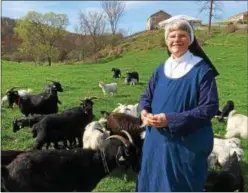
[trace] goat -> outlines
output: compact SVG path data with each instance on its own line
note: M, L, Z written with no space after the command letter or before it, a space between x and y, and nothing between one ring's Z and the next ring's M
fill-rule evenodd
M233 151L236 151L239 160L241 159L244 154L243 150L241 149L240 140L236 138L226 139L222 139L214 138L214 145L213 150L209 157L209 159L212 159L212 164L215 160L215 164L217 162L222 166L226 163L229 157L229 156L233 154ZM216 158L216 159L214 159L214 154Z
M20 155L7 166L1 166L2 176L2 187L8 191L21 192L60 192L64 191L69 192L75 191L84 192L91 192L101 180L117 167L126 169L132 167L136 172L136 147L129 141L120 136L115 135L107 138L104 145L101 150L84 149L64 150L49 150L29 152Z
M123 135L121 131L122 130L127 131L131 136L135 145L136 145L138 150L141 152L144 140L143 135L144 137L145 129L145 128L143 124L141 126L141 122L142 123L140 119L123 113L109 113L105 111L101 111L101 115L106 119L106 129L110 130L110 134L113 135ZM141 155L138 155L137 159L141 160Z
M13 120L12 124L13 132L15 133L19 130L25 127L31 127L36 123L37 123L47 115L41 115L35 114L33 115L25 118L15 119Z
M96 150L100 148L103 144L105 139L110 136L110 132L108 131L102 126L101 121L94 121L90 123L85 127L85 131L83 137L83 147L86 149L91 149Z
M113 73L113 77L114 79L119 78L121 77L121 73L120 69L116 68L112 68L111 70Z
M9 100L13 101L18 105L20 110L26 117L30 114L46 114L57 113L58 111L58 107L57 103L59 102L57 93L57 89L52 87L50 90L50 93L42 93L35 95L30 95L23 97L20 96L17 91L13 90L12 91L8 91L8 96Z
M59 81L47 80L52 82L52 84L49 84L45 86L44 91L46 93L50 93L52 89L57 91L58 92L63 92L63 89L61 83ZM60 100L57 101L59 102L57 103L62 104Z
M245 115L239 114L234 110L232 110L229 114L228 116L226 130L225 138L229 138L237 136L240 136L241 138L248 139L248 117Z
M236 153L235 151L229 158L227 162L224 165L221 171L220 172L212 171L209 174L207 178L207 182L205 187L205 191L210 192L233 192L238 190L239 192L243 192L244 190L244 181L243 176L241 171L241 167Z
M127 75L125 79L125 84L128 84L133 85L139 82L139 76L138 72L127 72Z
M104 96L108 93L111 93L112 97L114 93L117 93L117 83L114 83L106 84L102 81L99 82L99 87L102 88L102 89Z
M234 111L234 102L230 100L228 101L227 102L223 108L221 112L220 110L220 114L215 117L217 117L219 122L222 122L226 116L227 118L229 114L233 109Z
M118 103L119 106L112 111L112 112L116 112L128 114L138 118L139 117L138 104L137 102L135 105L131 105L123 104Z
M13 108L14 102L15 101L9 100L8 95L7 96L8 91L12 91L16 88L18 87L14 87L10 89L9 88L6 92L6 95L3 96L1 101L1 105L6 107ZM20 89L22 90L17 90L19 96L23 97L29 95L32 91L32 89Z
M24 153L27 151L19 150L1 150L1 164L3 165L7 165L11 163L19 154Z
M42 149L43 144L51 142L57 142L61 140L68 140L71 142L78 137L79 147L82 147L82 138L84 129L86 125L92 121L94 116L93 113L93 99L96 99L96 97L92 97L90 98L86 98L81 101L80 106L72 108L58 114L54 114L48 115L39 122L33 125L32 129L33 137L37 137L35 143L33 147L35 149Z

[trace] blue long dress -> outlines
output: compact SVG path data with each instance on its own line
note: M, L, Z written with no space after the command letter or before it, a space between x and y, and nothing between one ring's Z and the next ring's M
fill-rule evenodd
M186 74L180 78L170 78L165 75L164 70L164 64L161 64L154 72L146 90L140 101L139 106L140 110L145 109L154 114L161 113L165 113L168 120L168 126L165 128L156 128L146 127L146 135L143 147L143 152L141 165L141 169L138 176L136 187L136 191L148 192L149 191L157 192L184 191L202 191L206 180L208 167L207 162L207 158L211 152L213 147L213 132L211 123L211 119L218 110L218 98L216 84L212 69L202 60L197 64Z

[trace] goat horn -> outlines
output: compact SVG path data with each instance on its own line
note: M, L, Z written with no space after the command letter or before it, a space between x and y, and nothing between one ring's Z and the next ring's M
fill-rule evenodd
M12 87L11 89L7 89L6 91L6 95L8 91L12 91L17 88L19 87Z
M128 138L131 144L132 143L133 145L133 140L130 134L125 130L121 130L121 132L125 133Z
M49 80L45 80L48 81L53 82L53 83L57 81Z
M127 147L129 143L129 141L128 141L124 138L122 136L116 135L113 135L109 136L106 140L111 138L115 138L120 140L120 142L121 140L123 144Z
M89 100L97 99L99 99L95 96L92 97L88 99L91 99Z

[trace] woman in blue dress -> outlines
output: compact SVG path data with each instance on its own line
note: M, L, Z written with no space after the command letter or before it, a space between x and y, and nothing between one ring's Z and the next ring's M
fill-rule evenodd
M199 192L203 190L207 175L208 166L207 159L213 148L213 132L211 120L218 110L218 96L215 78L218 74L216 69L200 47L195 39L193 30L189 22L183 18L179 17L174 17L168 20L165 30L165 39L170 56L166 62L158 66L152 75L145 92L141 97L139 107L141 114L141 118L147 126L142 155L141 167L136 186L136 191L148 192L193 191Z

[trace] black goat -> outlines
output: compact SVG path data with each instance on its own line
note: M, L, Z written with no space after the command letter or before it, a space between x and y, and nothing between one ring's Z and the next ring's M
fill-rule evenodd
M13 132L15 133L19 130L25 127L30 127L30 128L35 124L37 123L47 115L42 115L34 114L34 115L23 118L18 119L14 119L12 123Z
M7 165L11 163L19 154L24 153L27 151L19 150L1 150L1 164L3 165Z
M234 110L234 102L230 100L228 101L227 102L223 108L221 112L220 110L220 115L218 115L218 119L220 123L221 122L224 120L224 117L228 117L229 113L233 110Z
M61 113L48 115L39 122L33 125L32 129L33 137L37 137L33 149L41 149L44 144L47 143L53 142L55 143L59 141L69 140L71 144L76 137L78 139L79 147L82 147L82 138L84 129L86 125L92 121L94 116L93 113L93 99L96 99L96 97L88 98L84 99L80 105L80 106L69 109Z
M111 171L118 167L127 169L128 167L136 168L136 148L127 140L119 136L111 136L104 142L106 142L102 150L79 149L69 150L45 150L26 153L19 156L6 167L3 165L1 169L2 173L2 186L7 191L22 192L20 191L29 192L37 192L35 191L44 192L73 192L71 191L87 192L92 191L100 181L102 179L108 175Z
M125 83L128 84L135 84L139 82L139 76L138 72L134 72L136 71L132 72L127 72L127 75L125 79Z
M120 69L116 68L112 68L111 70L113 73L113 77L114 79L119 78L121 77L121 73Z
M244 181L243 176L241 171L241 167L236 152L234 152L232 156L230 156L229 160L225 163L221 171L219 172L213 171L209 172L206 185L205 187L205 191L210 192L233 192L238 190L239 192L243 192L244 190Z
M30 95L23 97L20 96L16 90L12 90L7 93L9 99L13 101L18 105L20 110L26 117L30 114L46 114L57 113L58 111L58 104L56 103L59 103L57 92L57 89L52 87L50 90L50 94L46 92L35 95Z

